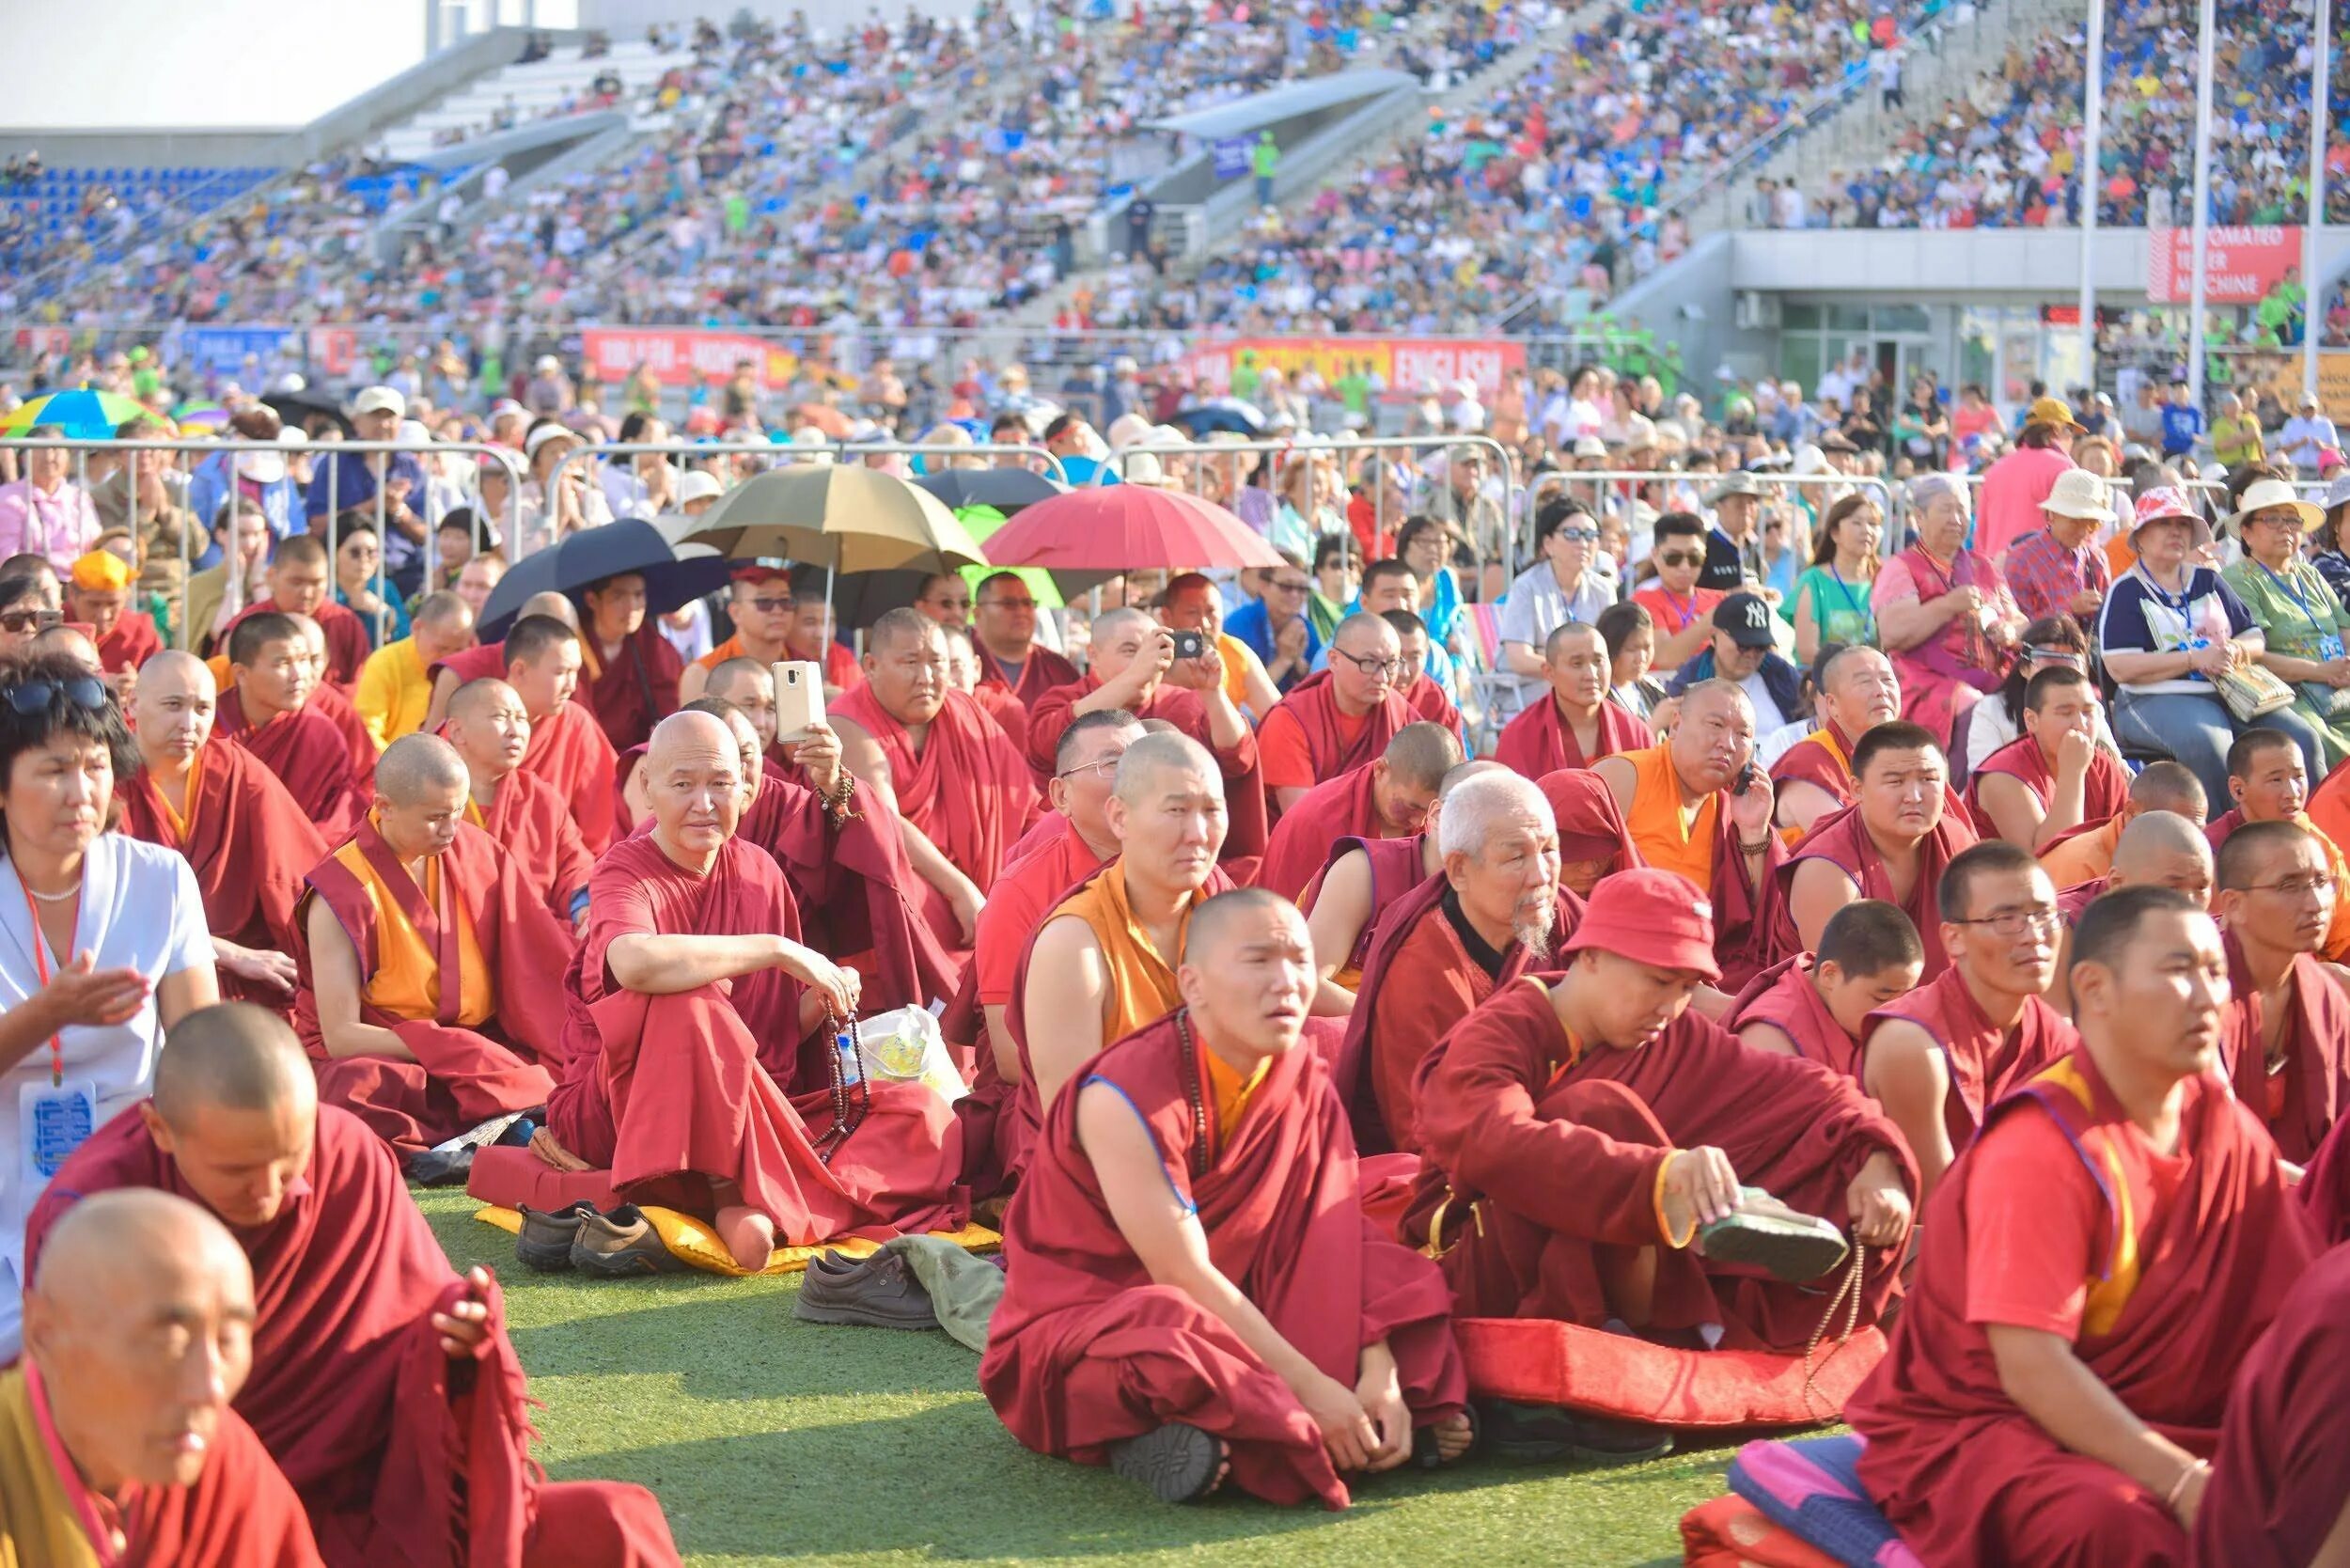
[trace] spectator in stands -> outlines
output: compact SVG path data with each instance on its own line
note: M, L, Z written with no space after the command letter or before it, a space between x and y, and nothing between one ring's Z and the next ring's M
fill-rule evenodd
M2350 557L2344 555L2343 526L2350 522L2350 475L2335 479L2320 498L2319 504L2324 510L2324 522L2310 535L2310 548L2315 567L2337 594L2350 604Z
M2074 439L2082 432L2068 405L2059 398L2040 397L2029 406L2015 449L1996 461L1984 475L1973 545L1976 552L1989 559L1999 559L2016 540L2044 526L2044 508L2060 477L2074 466L2070 454Z
M102 451L92 454L88 465L88 489L102 529L129 532L146 564L136 586L139 594L177 595L188 564L182 551L199 549L202 530L186 506L187 476L178 468L173 452L154 449L130 453ZM158 418L142 416L118 426L115 434L120 440L160 440L171 437L172 428Z
M1432 641L1440 649L1449 650L1462 598L1449 565L1455 550L1465 542L1443 523L1423 513L1408 517L1398 533L1398 557L1410 570L1418 585L1417 604L1414 607L1426 625Z
M2170 388L2170 400L2161 407L2160 420L2162 454L2166 460L2172 461L2190 455L2204 433L2204 415L2192 403L2188 383L2175 380Z
M1610 660L1609 698L1643 720L1652 720L1666 700L1663 682L1651 676L1655 645L1653 622L1647 609L1636 601L1610 605L1595 622L1607 647Z
M2265 638L2258 661L2295 688L2296 708L2318 735L2328 769L2350 755L2350 673L2343 638L2350 634L2350 615L2315 566L2301 554L2303 538L2322 528L2326 515L2316 505L2298 499L2288 480L2261 477L2247 486L2228 525L2246 553L2220 574L2245 604Z
M380 512L384 529L382 548L384 571L404 595L421 586L423 568L421 550L427 526L410 502L422 499L426 479L418 459L408 453L329 451L312 475L306 504L312 528L337 534L357 523L374 529ZM406 412L406 400L389 386L366 387L353 401L352 419L354 436L363 442L394 441Z
M1644 607L1655 631L1651 660L1657 670L1670 672L1707 648L1713 633L1712 614L1724 593L1698 586L1706 555L1707 525L1695 513L1677 511L1665 513L1655 521L1650 561L1657 572L1654 585L1633 593L1633 602Z
M1551 634L1565 622L1594 623L1600 613L1615 602L1615 578L1597 570L1599 527L1590 509L1580 500L1554 495L1537 512L1535 527L1537 560L1512 582L1501 606L1498 633L1503 669L1517 677L1512 709L1521 708L1546 689L1543 657Z
M1283 564L1267 573L1262 596L1236 608L1223 623L1223 633L1251 650L1276 690L1285 693L1309 673L1324 644L1308 613L1314 584L1298 555L1283 552Z
M2242 399L2234 391L2222 391L2217 398L2218 417L2211 424L2210 435L2214 459L2232 472L2260 461L2265 456L2260 422L2245 406Z
M33 553L44 557L61 576L70 571L72 562L94 546L102 525L87 491L70 478L75 461L72 449L35 447L23 453L24 478L0 486L0 557ZM43 424L25 431L27 440L63 440L66 434L60 427Z
M2279 436L2278 455L2293 463L2303 476L2318 474L2321 456L2328 448L2338 448L2341 443L2334 423L2323 413L2317 396L2305 392L2299 399L2295 416L2285 423Z
M2042 509L2047 525L2016 539L2000 560L2001 573L2023 613L2033 620L2069 614L2085 625L2093 623L2110 582L2109 563L2094 541L2101 527L2115 520L2105 481L2080 468L2060 472Z
M1904 715L1942 738L1961 734L1968 710L2005 676L2026 621L1991 560L1965 545L1968 523L1966 488L1950 475L1931 474L1910 481L1909 494L1915 511L1916 542L1884 564L1871 592L1882 646L1895 664L1904 694Z
M1878 568L1883 510L1868 492L1852 492L1833 502L1816 531L1810 567L1797 578L1793 593L1780 603L1779 614L1794 625L1797 655L1809 666L1825 643L1875 646L1878 632L1870 600Z

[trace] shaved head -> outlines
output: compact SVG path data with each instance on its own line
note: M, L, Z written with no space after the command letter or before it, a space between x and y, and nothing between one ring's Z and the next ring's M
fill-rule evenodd
M511 698L519 702L511 686L496 677L484 677L464 682L450 698L447 712L449 718L460 719L502 698Z
M152 1101L164 1122L181 1130L193 1125L196 1113L204 1106L235 1111L272 1111L290 1106L312 1114L317 1103L315 1070L289 1024L275 1012L250 1003L227 1002L192 1011L168 1031L165 1049L159 1053Z
M760 681L772 682L773 678L770 666L757 660L746 657L735 657L722 661L712 668L705 685L705 692L734 701L738 683L749 683Z
M517 619L536 616L548 617L559 620L576 632L579 628L577 608L567 594L550 590L532 594L520 607Z
M150 656L140 667L140 686L142 691L151 683L168 684L177 689L215 689L216 684L204 662L191 653L176 650L165 650Z
M2199 823L2208 819L2208 798L2199 778L2190 769L2175 761L2166 760L2151 762L2132 779L2128 792L2129 802L2142 811L2170 812Z
M2113 886L2163 886L2187 893L2201 904L2207 903L2216 875L2214 857L2203 831L2187 818L2168 810L2146 810L2130 820L2117 839L2111 872Z
M216 716L217 685L208 666L190 653L166 650L149 658L140 669L130 708L133 738L149 771L177 777L212 735Z
M1306 919L1292 903L1259 887L1228 891L1200 902L1192 912L1176 978L1189 1018L1209 1048L1246 1063L1286 1054L1299 1043L1317 980Z
M1441 725L1424 721L1408 724L1395 733L1382 756L1391 775L1415 789L1432 793L1440 790L1449 772L1463 761L1463 751L1456 735Z
M940 634L939 622L918 610L905 607L887 611L876 620L868 637L868 658L878 658L893 651L901 643L937 638Z
M1113 793L1130 808L1137 808L1158 789L1163 775L1170 771L1185 771L1209 779L1220 780L1220 770L1213 755L1190 736L1179 733L1145 734L1127 746L1120 760Z
M375 774L376 793L395 806L414 806L438 791L453 790L462 793L469 784L463 760L452 745L438 736L418 733L401 737L387 746L378 762Z
M1120 635L1156 626L1155 620L1147 611L1130 606L1121 606L1104 612L1092 621L1089 635L1089 649L1098 652L1113 645Z
M35 652L65 654L93 673L102 673L102 664L95 643L85 634L70 625L58 624L42 629L30 640L29 649Z
M1293 921L1301 934L1305 929L1304 918L1294 904L1263 887L1243 887L1221 893L1201 902L1194 912L1183 939L1180 962L1186 966L1198 966L1213 971L1218 959L1234 940L1267 917L1284 923Z

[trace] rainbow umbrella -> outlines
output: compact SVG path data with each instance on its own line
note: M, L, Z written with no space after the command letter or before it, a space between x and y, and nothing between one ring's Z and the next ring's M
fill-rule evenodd
M1049 572L1040 568L1003 568L982 565L962 567L962 574L975 596L982 580L1010 569L1027 586L1041 609L1063 608L1066 600ZM986 539L1008 521L1007 514L994 506L976 505L956 509L954 514L974 541L983 544Z
M20 434L37 426L58 426L69 439L103 440L114 436L118 426L136 417L161 418L146 406L128 397L86 389L77 389L49 394L29 400L0 423L0 435Z
M196 428L218 429L227 427L231 417L230 412L217 403L192 401L183 403L173 411L172 418L183 431Z

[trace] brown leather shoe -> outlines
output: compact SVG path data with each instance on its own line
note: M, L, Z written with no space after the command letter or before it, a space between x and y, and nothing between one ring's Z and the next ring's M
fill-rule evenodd
M672 1254L636 1205L624 1205L606 1214L583 1215L571 1252L571 1265L580 1273L605 1278L619 1278L683 1272L689 1265Z
M932 1303L901 1256L887 1251L854 1261L835 1252L824 1252L812 1259L792 1311L796 1318L814 1323L918 1330L939 1327Z

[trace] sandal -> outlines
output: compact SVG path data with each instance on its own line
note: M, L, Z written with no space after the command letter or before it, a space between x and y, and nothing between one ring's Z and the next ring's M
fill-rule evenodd
M1198 1503L1214 1490L1226 1456L1223 1442L1202 1429L1183 1423L1168 1423L1141 1435L1110 1446L1110 1467L1118 1475L1144 1485L1161 1501L1174 1506Z

